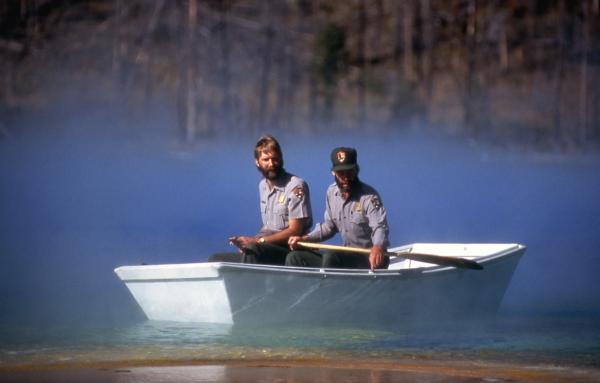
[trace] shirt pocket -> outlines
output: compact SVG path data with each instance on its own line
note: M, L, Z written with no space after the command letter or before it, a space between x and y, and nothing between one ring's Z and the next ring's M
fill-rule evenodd
M354 225L361 226L359 227L364 227L368 226L368 222L367 217L359 213L355 213L350 216L350 222Z
M287 206L284 204L277 204L274 208L274 217L275 224L278 230L282 230L286 228L288 226L289 216L289 212Z

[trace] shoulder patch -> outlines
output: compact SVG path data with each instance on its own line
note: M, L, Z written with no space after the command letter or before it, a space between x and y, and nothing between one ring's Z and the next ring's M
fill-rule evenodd
M381 202L377 196L373 196L371 200L372 205L374 209L378 210L379 209L382 207L382 203Z
M304 191L302 187L297 187L293 189L292 188L292 192L297 198L302 199L303 199L304 195Z

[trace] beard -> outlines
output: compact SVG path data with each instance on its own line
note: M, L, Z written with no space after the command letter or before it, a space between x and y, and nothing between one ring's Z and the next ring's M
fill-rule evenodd
M264 178L271 181L275 180L279 178L283 175L284 171L283 166L278 166L280 167L275 167L271 169L266 169L259 167L257 167L257 168Z
M342 193L346 193L350 194L353 190L355 190L359 182L358 176L356 176L353 180L349 180L348 182L344 184L339 181L337 177L333 176L336 184Z

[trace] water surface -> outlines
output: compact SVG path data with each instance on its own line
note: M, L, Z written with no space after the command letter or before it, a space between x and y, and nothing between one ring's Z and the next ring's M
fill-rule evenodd
M392 245L420 242L497 242L520 243L528 247L514 275L502 305L499 322L465 329L460 323L421 331L399 325L391 329L311 328L245 329L218 326L147 322L126 289L113 273L116 266L203 261L213 252L229 249L226 239L230 234L254 234L259 227L257 174L252 162L253 138L215 139L184 150L161 142L99 141L61 137L0 142L0 335L0 365L70 363L91 361L228 360L249 358L368 357L466 358L598 366L600 295L600 253L600 178L597 173L600 157L594 153L534 153L470 145L458 141L416 137L405 134L387 134L383 136L280 137L288 170L305 178L310 184L315 220L322 218L325 191L331 180L328 159L331 148L342 145L358 147L362 179L378 189L388 212Z

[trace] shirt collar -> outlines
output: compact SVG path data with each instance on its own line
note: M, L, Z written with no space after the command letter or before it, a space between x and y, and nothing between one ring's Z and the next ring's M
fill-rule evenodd
M289 179L291 178L291 174L284 172L281 178L282 182L278 183L280 184L274 184L272 189L269 189L269 183L267 179L263 177L264 185L265 189L269 192L271 193L276 190L277 191L285 191L285 188L288 183Z
M335 187L335 191L334 194L343 201L345 202L358 200L360 197L363 185L361 181L359 181L358 186L354 189L351 192L347 200L342 199L342 193L337 183L334 183Z

